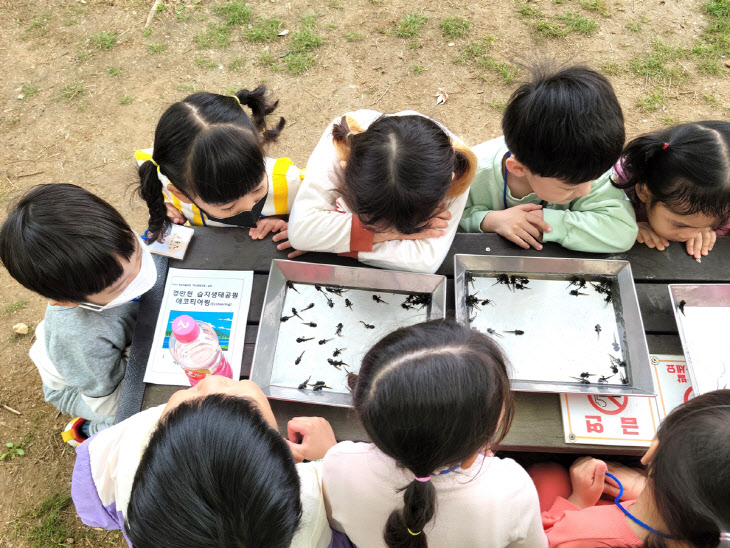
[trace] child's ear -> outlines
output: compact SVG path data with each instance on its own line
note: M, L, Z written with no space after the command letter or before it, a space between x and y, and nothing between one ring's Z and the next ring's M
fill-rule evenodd
M342 159L339 163L340 166L342 170L345 170L347 163L347 161L343 160Z
M529 171L528 168L513 156L511 156L505 160L505 166L509 172L518 177L523 177L527 175Z
M172 184L168 183L166 189L172 194L179 199L182 203L191 203L190 199L186 196Z
M73 302L69 301L58 301L51 299L50 298L49 303L51 306L55 306L76 307L78 306L78 303Z
M637 196L642 203L649 203L651 200L651 193L646 185L642 183L638 183L635 187L635 191Z

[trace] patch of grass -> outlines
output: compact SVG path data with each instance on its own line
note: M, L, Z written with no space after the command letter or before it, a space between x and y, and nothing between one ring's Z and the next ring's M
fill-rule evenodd
M258 62L261 65L275 71L281 70L281 67L278 65L277 60L269 51L263 51L259 56Z
M718 60L712 59L702 59L697 62L697 68L699 72L704 74L711 75L715 76L720 74L723 69L721 64Z
M649 112L659 110L666 106L666 96L664 91L660 89L656 89L654 92L637 100L637 106L643 111Z
M212 46L223 48L229 46L231 41L231 26L224 24L217 25L213 24L210 24L207 31L198 34L193 38L199 48L208 48Z
M233 26L240 26L251 22L251 11L244 1L234 1L222 6L215 8L215 13L224 19L226 25Z
M656 39L652 43L652 51L645 55L635 57L629 61L629 65L631 72L638 76L651 80L663 80L675 83L683 81L688 75L686 69L680 66L668 66L667 63L686 56L688 51L683 48L673 48Z
M71 494L58 492L45 499L38 507L23 514L21 523L16 524L17 529L28 541L31 548L60 548L70 546L65 540L72 536L72 532L68 528L62 515L71 507Z
M103 31L92 35L89 38L90 43L93 48L100 50L110 50L116 45L117 41L117 34Z
M415 65L411 67L411 72L415 74L419 74L425 71L426 70L423 66L419 65Z
M74 84L70 84L63 87L61 91L60 99L71 100L77 97L84 95L86 91L83 84L78 83Z
M460 17L448 17L441 22L440 26L443 36L448 39L452 39L464 37L468 35L470 31L471 25L469 21Z
M364 34L360 33L349 32L345 37L348 42L359 42L364 40Z
M397 24L395 31L396 36L403 38L412 38L419 35L423 26L427 21L427 17L414 13L405 15Z
M213 61L209 58L204 56L198 56L194 58L194 62L197 67L207 70L215 69L218 65Z
M29 84L24 84L21 91L25 98L32 97L32 96L37 94L39 90L40 89L36 86L32 84L28 83Z
M678 120L669 115L665 115L660 118L660 119L662 123L666 126L673 126L678 124L679 122Z
M109 76L110 75L114 77L118 77L122 75L123 74L122 70L119 69L111 65L108 69Z
M31 33L35 34L40 35L44 34L46 29L46 23L50 20L51 16L51 11L46 11L39 15L35 16L25 30L27 33Z
M195 91L195 86L192 84L177 84L175 87L176 90L180 92L191 92Z
M150 43L151 44L146 44L147 49L150 54L158 54L162 53L166 51L166 45L162 44Z
M699 71L708 74L716 74L722 71L721 65L730 53L730 0L716 0L705 3L704 8L709 20L708 24L703 30L700 37L696 41L691 53L696 57Z
M25 452L23 448L24 445L23 442L16 444L12 442L7 442L5 445L4 452L0 456L0 461L7 460L12 460L19 456L24 456Z
M620 64L613 62L604 63L601 67L602 72L608 75L614 76L620 74L623 70Z
M28 301L26 300L18 299L13 302L5 307L5 314L8 316L12 316L17 312L26 308Z
M482 40L470 43L455 61L459 63L472 65L480 69L494 72L502 76L504 82L508 84L513 82L518 70L517 66L507 63L500 62L493 58L490 54L494 41L494 37L486 36ZM482 75L483 80L487 79Z
M245 58L242 56L238 56L231 61L228 66L229 70L233 71L240 70L245 64Z
M124 95L120 101L121 106L122 105L129 105L133 103L134 99L135 98L131 95Z
M629 23L625 25L626 29L632 32L639 33L642 31L642 25L640 22L636 21L636 22Z
M524 19L543 19L544 17L541 11L536 7L529 4L529 0L520 5L517 11L517 15Z
M706 93L708 94L703 94L703 98L705 102L705 103L714 108L721 108L720 102L717 97L713 94L711 93Z
M279 31L284 27L284 22L275 18L260 18L252 26L243 32L243 36L247 41L256 42L269 42L277 39Z
M494 109L500 111L504 111L506 108L507 104L503 102L491 102L489 106Z
M301 74L310 68L315 64L315 59L313 55L306 51L289 54L285 59L285 66L286 72L293 75L297 75Z
M333 23L328 23L327 26L328 29L332 30L337 29L337 24Z
M417 41L413 41L408 44L408 48L411 50L415 50L419 49L423 47L423 45L421 42Z
M149 37L152 33L152 29L150 28L146 28L142 30L142 33L143 37Z
M74 57L74 61L78 63L86 62L87 61L91 59L92 55L90 52L83 49L78 49Z
M587 10L592 11L599 13L602 17L611 17L611 12L607 4L604 0L580 0L580 6Z
M290 44L294 53L304 53L318 48L322 46L325 41L317 34L315 25L317 21L311 16L307 17L303 18L300 30L293 34Z
M182 21L186 21L190 18L190 14L185 11L186 5L182 2L176 2L173 10L175 15L178 20Z
M569 34L574 32L586 35L591 35L596 30L597 26L595 21L574 13L572 12L567 12L557 17L558 20L564 24Z

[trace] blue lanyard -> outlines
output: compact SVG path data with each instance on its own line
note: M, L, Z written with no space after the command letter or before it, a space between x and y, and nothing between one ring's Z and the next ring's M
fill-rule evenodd
M634 522L645 529L663 538L670 540L675 540L670 535L661 532L654 529L631 514L619 502L624 490L620 481L612 474L607 472L606 475L615 481L619 487L619 495L615 498L614 502L624 514Z
M505 163L503 177L504 181L503 192L503 202L505 210L509 208L507 202L507 186L508 172L506 163L506 159L507 159L511 156L511 152L508 151L505 157ZM541 200L540 205L544 207L548 203L544 200Z

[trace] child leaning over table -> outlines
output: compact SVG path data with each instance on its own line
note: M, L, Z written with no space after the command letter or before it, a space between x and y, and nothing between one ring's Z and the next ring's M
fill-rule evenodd
M140 183L139 192L149 208L148 243L162 238L171 222L179 224L187 223L193 226L246 227L252 239L261 239L271 232L279 250L291 248L287 238L287 223L282 216L288 214L304 175L288 158L270 158L265 156L264 147L277 139L285 124L282 117L274 128L267 128L266 117L276 109L279 101L269 102L265 86L251 91L243 89L231 96L202 92L191 95L169 107L159 120L155 132L154 149L137 150L135 155L139 168ZM251 109L251 116L246 115L243 105ZM294 257L302 253L293 250L288 257Z
M152 287L157 279L156 267L147 248L113 207L98 197L77 186L69 184L47 184L34 187L17 202L0 229L0 260L14 279L24 286L49 300L44 319L36 328L37 339L29 353L41 375L45 399L61 411L75 417L63 434L64 440L74 445L114 422L122 380L126 371L127 351L133 335L138 305L133 301Z
M472 148L480 161L460 224L466 232L495 232L524 248L542 249L542 242L556 242L569 249L590 252L622 252L632 247L638 231L632 207L625 194L611 184L611 168L620 156L625 137L624 122L621 108L611 85L602 75L583 67L568 67L555 72L548 72L542 68L534 69L532 81L519 87L510 98L502 120L503 135Z

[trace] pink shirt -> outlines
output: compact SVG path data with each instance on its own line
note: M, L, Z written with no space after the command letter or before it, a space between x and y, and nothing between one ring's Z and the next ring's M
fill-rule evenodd
M623 513L615 504L589 507L581 510L564 498L558 496L550 510L542 513L543 526L549 542L549 548L588 548L611 547L639 548L644 544L630 528ZM622 503L626 509L636 501L629 501Z

